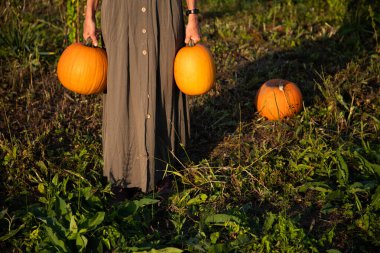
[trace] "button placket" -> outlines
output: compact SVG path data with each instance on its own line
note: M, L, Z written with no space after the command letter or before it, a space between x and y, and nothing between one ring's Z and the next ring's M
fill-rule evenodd
M147 41L147 34L146 23L145 25L141 30L142 34L145 35L145 41ZM144 5L141 9L141 10L144 14L146 12L146 8ZM146 56L148 52L144 49L142 52L143 55ZM148 112L149 110L149 90L148 91L147 97L148 99ZM149 120L150 116L148 113L146 116L147 120L148 118ZM149 88L149 84L148 87Z
M145 125L145 148L148 160L151 155L150 152L152 150L151 145L151 130L153 126L153 122L151 118L153 117L151 110L151 102L148 95L150 92L150 74L149 76L150 68L150 53L148 32L150 21L150 11L147 0L143 0L141 3L141 13L142 17L141 18L142 22L140 27L138 27L138 32L140 33L141 43L140 53L142 58L141 59L144 71L142 73L142 83L141 83L143 91L141 99L146 100L144 111Z
M141 9L142 12L145 17L143 18L145 22L143 22L141 29L142 39L143 43L143 47L141 52L144 58L143 61L147 62L146 63L146 69L149 73L149 69L148 40L147 27L148 15L146 15L148 10L147 10L146 6L142 6ZM146 73L147 79L144 80L146 80L147 102L146 113L145 117L146 119L150 119L151 117L150 110L149 91L150 90L149 83L149 77L148 73ZM146 1L144 1L145 3L146 5Z
M144 42L145 46L144 44L145 48L142 50L142 54L145 56L146 56L148 52L147 49L147 39L146 37L144 38L145 44ZM141 30L143 34L146 34L146 21L145 24L143 26L142 30ZM141 9L142 13L144 13L145 14L147 10L145 6L144 5ZM145 16L144 20L145 20L148 18Z

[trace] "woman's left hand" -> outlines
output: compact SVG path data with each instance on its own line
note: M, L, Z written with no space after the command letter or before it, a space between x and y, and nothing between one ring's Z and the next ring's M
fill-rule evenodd
M192 15L189 15L188 23L186 27L186 34L185 43L188 45L191 39L195 45L197 43L200 41L201 37L199 24L198 19L198 15L194 14L190 14Z

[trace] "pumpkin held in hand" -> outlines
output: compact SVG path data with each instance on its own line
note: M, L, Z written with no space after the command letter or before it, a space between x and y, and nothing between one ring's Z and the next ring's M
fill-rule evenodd
M188 95L199 95L203 94L207 92L213 87L215 80L215 66L213 58L211 53L208 48L201 44L197 44L193 46L189 45L184 47L180 49L176 56L174 63L174 75L176 83L179 89L184 93Z
M257 110L261 116L265 117L270 120L278 120L283 118L292 116L299 112L302 108L303 100L301 92L297 85L289 81L284 80L280 79L273 79L264 83L260 88L256 96L256 106Z
M101 48L96 48L84 45L80 43L73 43L63 51L58 62L57 69L58 78L64 87L74 92L87 95L99 93L105 90L106 86L107 66L107 56L105 50Z

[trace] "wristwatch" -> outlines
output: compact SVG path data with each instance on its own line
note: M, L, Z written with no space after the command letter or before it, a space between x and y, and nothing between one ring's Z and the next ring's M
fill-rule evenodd
M189 16L191 14L198 14L199 13L199 9L198 9L194 8L196 9L187 10L186 12L186 16Z

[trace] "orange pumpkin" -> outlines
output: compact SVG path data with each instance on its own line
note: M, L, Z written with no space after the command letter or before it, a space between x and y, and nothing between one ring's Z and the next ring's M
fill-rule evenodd
M261 116L265 117L270 120L277 120L292 116L299 112L302 108L303 102L302 94L300 90L297 85L292 82L286 80L278 79L273 79L264 83L260 88L256 96L256 106L257 110Z
M174 63L174 75L176 83L179 89L184 93L188 95L199 95L203 94L207 92L213 87L215 80L215 73L216 71L214 61L211 53L208 48L201 44L197 44L194 46L186 46L180 49L176 56Z
M107 65L107 56L105 50L101 48L96 48L87 46L80 43L73 43L63 51L58 62L57 69L58 78L64 87L76 93L89 95L90 94L95 94L104 91L106 87Z

